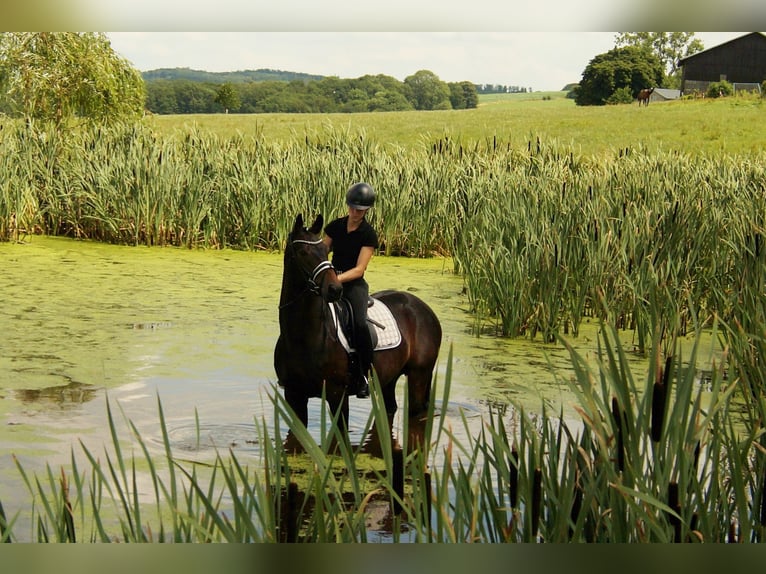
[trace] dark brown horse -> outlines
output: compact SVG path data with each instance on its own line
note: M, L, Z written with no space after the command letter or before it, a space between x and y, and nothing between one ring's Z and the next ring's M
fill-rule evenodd
M284 267L279 309L280 332L274 352L274 364L279 383L284 389L285 399L305 426L308 420L308 398L324 395L333 413L340 413L341 424L347 424L349 406L348 397L355 381L349 367L349 356L339 340L329 305L341 297L342 287L328 258L328 249L318 235L322 229L323 219L319 214L309 229L304 228L302 216L298 214L288 238L284 254ZM402 374L407 376L409 415L425 414L429 404L432 378L440 347L442 332L439 320L427 304L409 292L385 291L371 295L389 307L401 332L401 341L397 347L374 351L373 367L380 383L387 412L390 416L396 411L395 384Z
M639 106L643 105L648 106L649 101L650 97L654 90L654 88L650 88L648 89L643 89L638 93L637 98Z

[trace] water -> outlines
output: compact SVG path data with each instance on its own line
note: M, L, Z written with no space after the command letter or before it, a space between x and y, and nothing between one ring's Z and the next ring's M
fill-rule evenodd
M101 452L111 443L106 406L109 401L122 433L127 419L133 422L150 448L163 451L157 404L160 400L174 452L192 460L213 459L217 449L231 449L246 463L259 455L254 421L274 416L270 394L276 392L272 354L278 331L278 301L283 255L263 252L212 251L116 246L57 238L34 237L21 244L0 244L3 281L0 322L0 498L5 506L27 494L13 460L14 455L29 473L69 464L71 449L79 450L80 441L93 452ZM475 336L461 279L451 273L451 260L375 257L367 276L372 291L391 288L412 291L426 301L441 319L444 335L436 379L444 381L449 348L454 352L450 406L441 416L467 419L469 429L454 425L455 436L476 431L490 408L514 417L510 401L536 412L544 399L574 417L566 382L571 375L569 354L559 345ZM350 399L350 439L359 443L370 409L370 400ZM592 357L595 352L596 325L585 325L574 343L582 354ZM314 398L309 403L310 431L317 435L320 402ZM635 358L637 368L644 368L643 359ZM397 389L401 405L404 384Z

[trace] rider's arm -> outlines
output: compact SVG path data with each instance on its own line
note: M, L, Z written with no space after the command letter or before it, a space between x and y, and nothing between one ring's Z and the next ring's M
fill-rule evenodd
M354 267L339 274L338 278L341 283L348 282L363 277L369 262L374 254L374 248L371 246L363 246L359 254L355 267Z

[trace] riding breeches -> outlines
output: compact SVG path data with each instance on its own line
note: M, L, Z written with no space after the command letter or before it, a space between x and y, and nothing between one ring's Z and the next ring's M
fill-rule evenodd
M354 326L354 343L358 356L362 374L367 374L372 363L373 355L372 343L369 330L367 323L367 312L369 293L369 286L364 278L358 278L343 285L345 298L349 301L353 310Z

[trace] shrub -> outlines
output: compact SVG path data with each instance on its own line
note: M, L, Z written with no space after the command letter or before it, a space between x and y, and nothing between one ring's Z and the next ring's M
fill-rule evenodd
M710 84L706 93L707 97L718 98L716 97L730 96L734 94L734 88L732 84L727 81L723 80L718 82L713 82Z
M606 103L609 105L620 104L631 104L634 100L634 99L630 86L624 86L614 91L611 96L607 99Z

